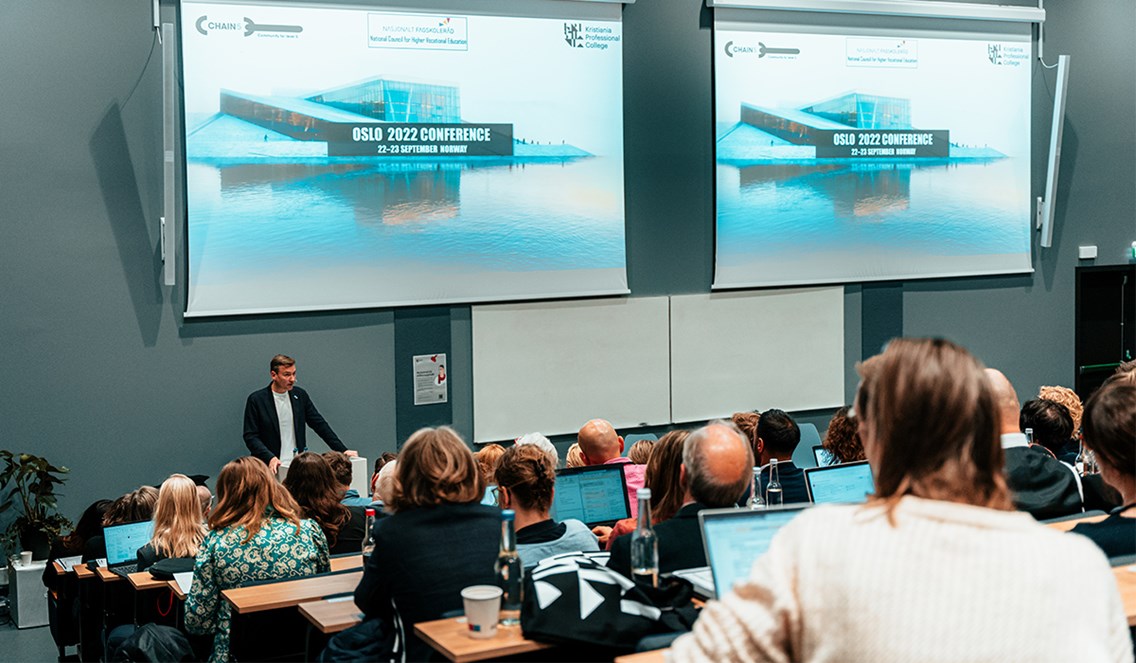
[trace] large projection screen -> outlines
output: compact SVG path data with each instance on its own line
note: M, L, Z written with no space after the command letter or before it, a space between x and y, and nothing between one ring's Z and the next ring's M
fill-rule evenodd
M714 288L728 288L1031 272L1030 110L1031 50L1029 26L925 19L917 23L842 15L815 18L819 15L717 9L713 28L716 119L716 259Z
M556 0L347 4L182 1L180 14L184 91L188 266L187 317L626 293L623 174L621 5Z

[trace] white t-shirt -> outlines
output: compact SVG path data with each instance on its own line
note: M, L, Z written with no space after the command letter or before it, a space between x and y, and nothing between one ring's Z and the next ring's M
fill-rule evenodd
M280 430L281 447L280 452L280 460L282 464L288 465L295 455L296 445L292 407L289 401L291 396L290 392L280 393L273 392L273 398L275 403Z

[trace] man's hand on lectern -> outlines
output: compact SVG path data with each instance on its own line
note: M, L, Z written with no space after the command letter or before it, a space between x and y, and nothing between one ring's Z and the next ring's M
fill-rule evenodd
M344 454L349 457L358 457L358 452L354 450L348 450L344 452Z
M275 477L281 464L281 462L278 458L274 457L269 460L268 467L271 474Z

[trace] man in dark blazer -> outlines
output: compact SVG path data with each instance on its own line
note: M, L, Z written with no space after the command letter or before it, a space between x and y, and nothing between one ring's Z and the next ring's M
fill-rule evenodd
M722 508L734 506L748 487L752 477L753 453L748 439L730 422L713 422L691 433L683 445L682 464L680 471L680 484L685 491L684 505L672 518L655 526L659 561L659 574L707 565L697 513L706 508ZM612 544L608 567L631 578L630 542L632 534L617 537Z
M285 355L277 355L270 361L270 375L272 382L266 387L250 394L247 399L244 415L244 440L250 454L265 462L273 474L277 473L282 457L282 441L293 447L284 450L283 458L288 461L293 456L292 449L299 453L306 450L306 429L309 425L332 449L355 457L357 453L346 448L314 405L306 391L295 386L296 376L295 360Z

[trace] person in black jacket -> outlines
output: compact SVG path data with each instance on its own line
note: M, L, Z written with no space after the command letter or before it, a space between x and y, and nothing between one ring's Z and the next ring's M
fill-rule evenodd
M685 492L684 504L673 517L655 526L658 544L659 573L669 573L677 570L707 566L697 514L705 508L722 508L734 506L749 486L754 458L749 442L736 426L724 421L711 423L690 434L683 445L680 482ZM631 574L630 543L631 533L615 538L612 544L608 567L630 578Z
M365 565L363 577L354 594L355 603L367 618L380 618L391 624L396 609L405 629L407 660L420 661L436 657L432 649L413 634L413 624L440 618L446 613L463 609L461 590L470 585L496 584L495 565L499 550L501 531L500 509L480 504L484 489L475 458L458 434L449 427L420 429L409 438L398 456L396 492L392 500L396 513L377 522L374 528L375 550Z
M349 456L356 456L357 452L347 449L316 408L305 390L295 386L296 378L295 359L278 353L270 362L270 375L272 382L266 387L254 392L247 397L244 415L244 440L250 454L265 462L274 476L282 461L289 462L293 456L306 450L306 427L310 426L333 450L340 451Z
M1106 382L1088 401L1083 421L1085 446L1095 454L1100 467L1100 476L1120 493L1123 503L1101 522L1077 524L1071 531L1089 537L1110 557L1136 554L1136 441L1136 382L1126 384L1118 380Z

